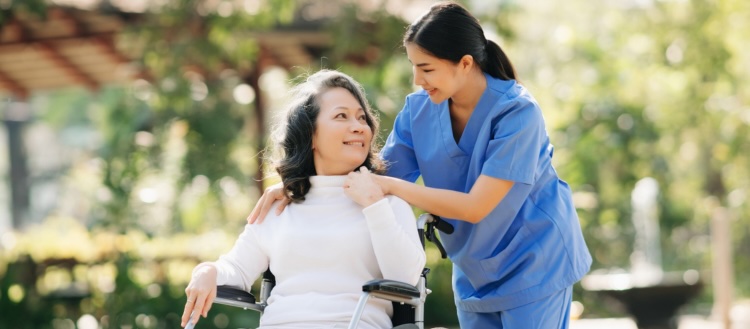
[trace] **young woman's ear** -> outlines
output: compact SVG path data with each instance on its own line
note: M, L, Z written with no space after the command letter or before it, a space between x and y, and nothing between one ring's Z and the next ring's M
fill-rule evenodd
M468 54L462 57L459 61L459 65L460 69L467 71L468 71L473 68L473 67L475 63L473 58L474 57Z

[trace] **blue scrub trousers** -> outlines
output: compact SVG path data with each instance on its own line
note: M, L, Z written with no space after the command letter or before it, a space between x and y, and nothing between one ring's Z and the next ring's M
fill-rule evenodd
M552 329L556 328L565 329L569 328L570 308L572 300L572 287L569 287L554 294L537 301L532 302L512 309L491 313L483 313L458 311L458 318L461 329L489 329L493 328L500 329Z

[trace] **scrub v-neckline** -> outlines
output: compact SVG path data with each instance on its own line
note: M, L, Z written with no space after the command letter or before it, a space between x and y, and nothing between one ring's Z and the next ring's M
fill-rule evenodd
M470 116L458 141L454 139L452 121L450 116L449 99L438 105L438 110L440 114L440 121L442 138L449 154L452 157L466 156L472 153L475 142L486 117L491 108L492 103L489 96L490 84L490 78L486 77L487 81L487 85L485 89Z

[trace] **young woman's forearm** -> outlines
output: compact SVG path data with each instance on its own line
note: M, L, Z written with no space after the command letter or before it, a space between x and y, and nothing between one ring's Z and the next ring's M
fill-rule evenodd
M482 175L477 181L469 193L427 187L390 177L383 177L382 184L385 193L395 195L403 199L412 205L438 216L457 219L473 223L478 223L490 213L502 200L513 185L513 182Z

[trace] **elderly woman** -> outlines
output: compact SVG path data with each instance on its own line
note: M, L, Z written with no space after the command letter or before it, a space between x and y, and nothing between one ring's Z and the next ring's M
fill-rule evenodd
M361 86L350 77L337 71L323 70L310 76L292 91L292 99L284 121L280 125L281 136L277 144L281 158L275 168L281 178L284 191L292 202L284 211L259 225L247 225L231 250L214 262L201 263L194 269L192 278L186 290L187 300L182 319L183 327L190 321L197 322L200 315L206 316L216 295L216 285L230 285L249 290L253 282L269 267L276 277L276 283L260 322L260 328L346 328L357 303L362 284L374 278L391 279L416 284L425 262L425 255L417 234L414 215L409 204L396 196L384 196L380 188L369 180L364 180L357 189L344 186L348 174L361 168L361 173L382 172L382 166L373 151L378 122L366 100ZM360 328L391 328L392 304L383 300L371 299L361 319Z

